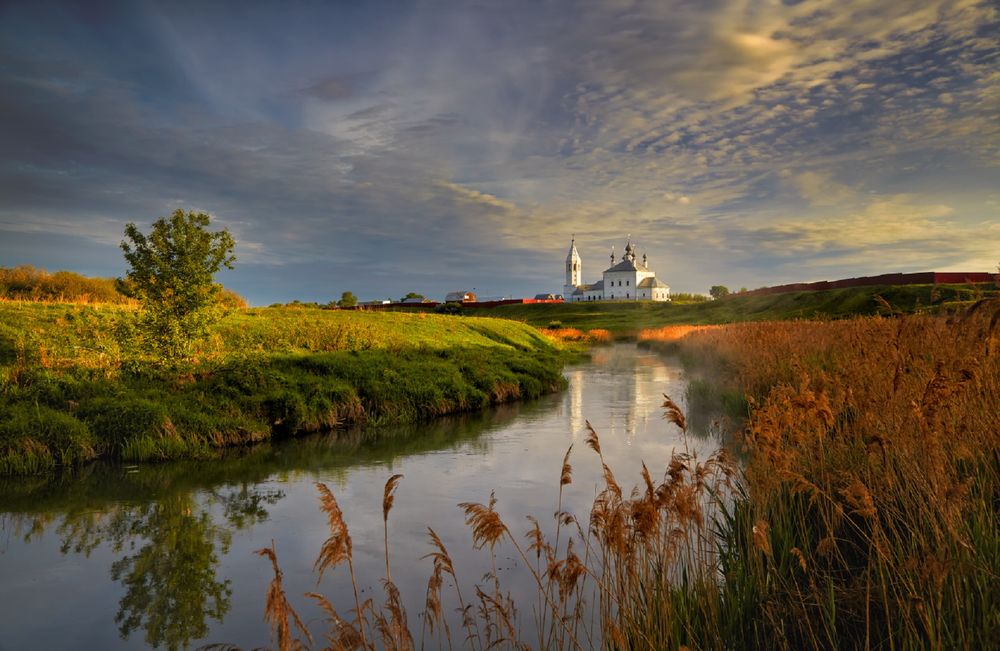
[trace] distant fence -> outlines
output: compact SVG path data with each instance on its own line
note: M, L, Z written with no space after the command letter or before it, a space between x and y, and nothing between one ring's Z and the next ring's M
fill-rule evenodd
M399 303L363 304L349 309L369 311L395 311L424 310L433 309L445 303L442 302L429 301L420 303ZM463 307L476 308L492 308L504 305L531 304L545 304L564 303L563 299L555 299L514 298L488 301L466 302L457 303Z
M463 307L469 307L490 308L504 305L527 304L545 304L564 303L563 299L546 299L520 298L518 299L505 299L490 301L463 303Z
M943 284L994 283L1000 276L991 273L979 272L919 272L917 273L900 273L851 278L832 281L823 281L808 283L798 283L762 288L739 293L740 296L753 295L765 295L804 291L817 291L865 286L888 285Z

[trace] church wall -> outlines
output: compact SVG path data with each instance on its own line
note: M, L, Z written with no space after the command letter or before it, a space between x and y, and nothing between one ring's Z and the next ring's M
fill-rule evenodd
M624 272L604 272L604 300L637 300L637 283L636 272L632 271Z

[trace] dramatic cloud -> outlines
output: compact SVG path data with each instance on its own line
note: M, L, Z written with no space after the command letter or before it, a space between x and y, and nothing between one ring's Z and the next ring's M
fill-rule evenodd
M678 291L703 291L714 283L751 286L873 273L938 269L989 270L1000 260L1000 51L996 3L952 0L897 4L862 0L747 1L578 0L541 3L513 0L474 2L267 3L105 2L85 3L7 2L0 12L0 265L31 264L114 276L125 269L116 247L126 221L146 224L178 207L209 211L238 238L238 267L223 280L256 303L295 299L329 300L348 288L365 298L397 297L412 289L433 296L467 286L484 295L527 295L559 288L569 235L575 232L589 281L602 270L610 248L630 232L659 274Z

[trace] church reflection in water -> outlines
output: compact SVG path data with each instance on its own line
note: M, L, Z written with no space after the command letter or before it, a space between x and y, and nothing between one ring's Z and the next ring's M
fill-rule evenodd
M651 420L659 422L663 395L682 384L682 379L677 370L665 366L660 358L652 353L638 356L633 348L623 353L621 345L593 350L592 361L599 371L576 369L569 371L568 407L574 442L585 436L587 420L597 429L598 420L605 422L604 431L598 431L598 435L613 437L629 444L652 426ZM595 405L600 405L609 412L601 415L594 412ZM685 396L670 396L680 403Z

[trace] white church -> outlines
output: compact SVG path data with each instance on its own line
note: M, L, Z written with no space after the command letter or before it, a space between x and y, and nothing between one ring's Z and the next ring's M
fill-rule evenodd
M647 256L643 254L641 263L636 259L634 247L629 237L623 256L616 264L614 248L611 253L611 266L604 271L602 279L594 284L582 284L582 260L577 250L574 236L566 262L566 283L563 289L564 300L568 302L612 300L617 301L670 301L670 289L668 285L656 279L655 272L649 269Z

